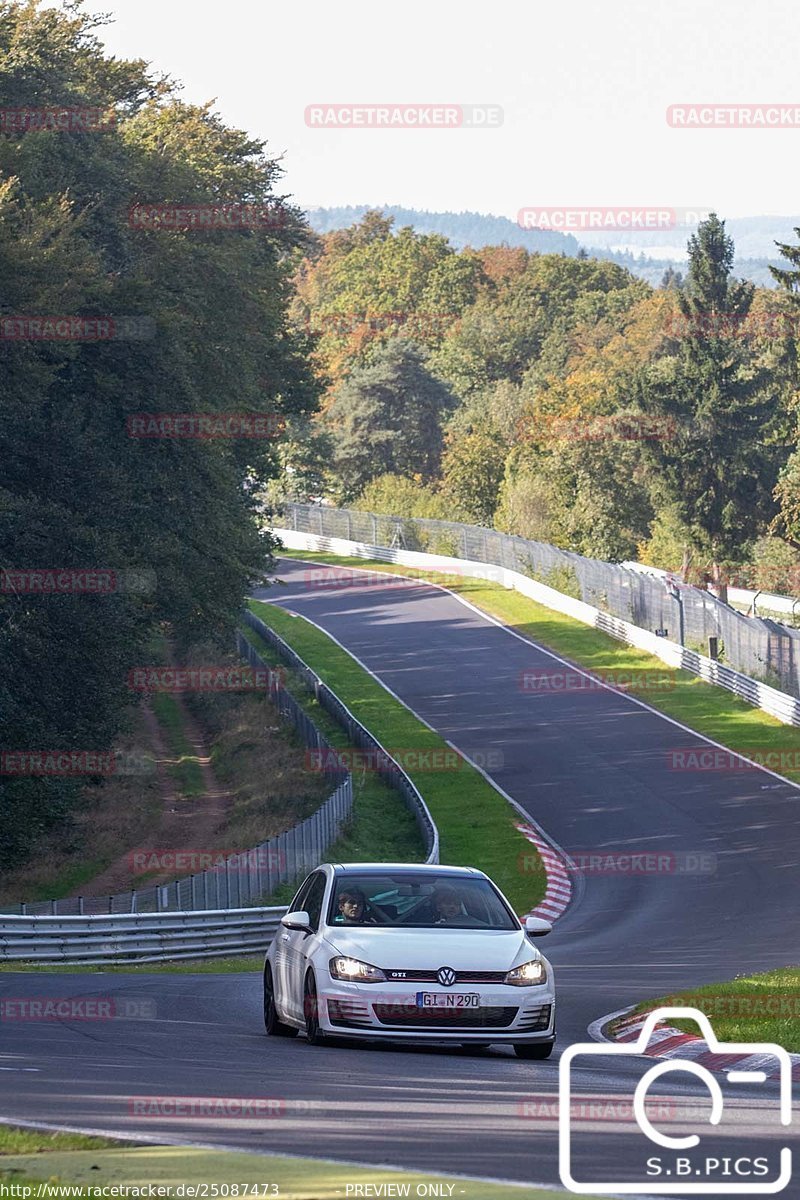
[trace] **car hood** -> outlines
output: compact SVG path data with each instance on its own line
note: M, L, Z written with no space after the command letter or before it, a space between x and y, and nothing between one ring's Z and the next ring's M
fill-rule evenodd
M435 970L444 965L457 970L490 971L507 971L514 966L541 956L522 931L469 930L453 928L403 930L337 927L326 929L326 939L337 953L365 961L382 968L416 970Z

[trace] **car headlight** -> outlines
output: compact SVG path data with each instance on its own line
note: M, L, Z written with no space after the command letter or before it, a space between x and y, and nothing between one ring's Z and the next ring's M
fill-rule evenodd
M541 984L546 981L546 970L542 959L535 959L519 965L507 973L504 983L516 986L532 986Z
M370 964L344 956L338 956L331 959L329 965L330 973L333 978L354 982L367 983L384 982L387 978L382 970Z

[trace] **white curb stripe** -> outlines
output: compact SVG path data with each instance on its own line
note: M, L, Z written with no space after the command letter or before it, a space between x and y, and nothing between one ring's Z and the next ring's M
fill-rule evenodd
M552 846L547 843L533 826L524 822L515 822L515 826L531 844L535 846L541 858L547 878L545 898L526 916L534 916L550 920L559 918L570 904L572 897L572 884L563 862L553 851Z

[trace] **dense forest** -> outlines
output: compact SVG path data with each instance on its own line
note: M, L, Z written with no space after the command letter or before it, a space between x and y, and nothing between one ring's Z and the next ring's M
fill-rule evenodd
M389 215L370 211L356 225L324 235L298 270L292 319L313 336L315 370L325 390L321 411L284 450L283 495L318 498L405 515L460 518L616 561L633 558L714 580L719 588L731 576L774 588L797 588L800 501L796 403L797 247L783 246L784 269L774 271L774 287L762 290L733 276L734 246L723 221L713 213L689 239L686 272L669 269L656 289L615 263L583 256L536 254L506 246L456 251L443 236L396 227Z
M44 831L69 813L84 778L38 776L19 770L19 750L109 752L132 699L125 680L132 665L148 661L148 640L167 623L178 645L196 635L228 637L249 580L264 567L272 542L258 527L255 494L278 470L274 438L133 437L129 420L135 414L259 413L288 419L316 405L317 385L308 368L304 334L290 331L286 318L292 276L308 238L302 217L276 192L281 172L260 143L222 124L211 108L186 105L169 82L151 75L144 63L111 59L99 44L92 19L76 12L3 4L0 8L0 108L7 114L44 113L43 123L6 120L0 138L0 273L3 283L0 376L3 416L0 426L0 637L3 773L0 777L0 866L17 861ZM140 205L242 205L270 217L255 227L177 229L132 218ZM76 571L74 586L55 575L38 582L31 571ZM46 120L48 108L76 116L67 125Z

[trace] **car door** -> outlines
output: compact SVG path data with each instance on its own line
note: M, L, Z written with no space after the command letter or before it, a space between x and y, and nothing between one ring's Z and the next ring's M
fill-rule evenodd
M285 931L290 935L284 944L287 964L287 999L291 1015L297 1018L304 1018L304 985L308 962L308 954L318 941L314 935L319 929L327 880L324 872L318 871L309 878L309 886L303 897L302 908L309 914L311 933L300 930Z
M290 972L292 935L296 932L279 925L276 935L273 962L273 973L276 1004L280 1013L285 1016L290 1014L295 1015L291 1002L291 981ZM313 874L305 880L294 897L287 911L302 911L305 905L305 900L313 881Z

